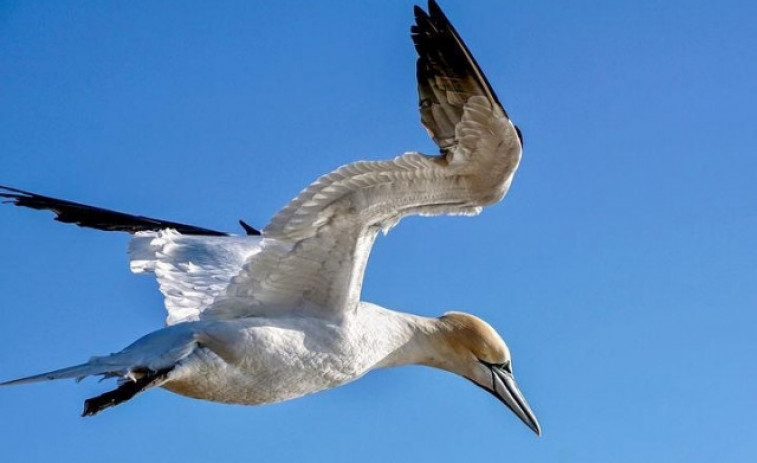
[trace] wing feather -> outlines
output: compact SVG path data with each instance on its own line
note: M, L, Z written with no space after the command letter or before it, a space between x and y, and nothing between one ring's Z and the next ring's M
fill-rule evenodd
M215 297L222 293L247 259L259 250L260 236L194 236L181 234L175 230L169 229L158 232L140 232L133 237L129 245L130 268L134 274L153 273L165 298L165 306L168 313L166 324L171 325L181 322L197 320L202 312L211 304Z
M129 214L42 195L6 186L0 186L0 198L5 198L14 205L39 210L49 210L56 214L55 220L64 223L72 223L82 227L108 231L119 231L133 233L148 231L157 231L170 228L187 235L220 236L229 236L227 233L195 226L137 215ZM241 221L240 222L248 235L260 235L259 231Z
M510 121L488 82L462 40L436 4L431 0L428 14L416 6L416 24L412 29L412 37L419 55L417 69L421 121L441 150L441 156L408 153L388 161L361 161L343 166L319 178L276 214L263 231L261 251L248 259L240 272L201 316L210 318L232 318L297 311L337 319L358 306L364 272L371 247L379 230L388 230L406 215L476 214L485 206L500 200L508 190L521 156L521 145L517 130Z

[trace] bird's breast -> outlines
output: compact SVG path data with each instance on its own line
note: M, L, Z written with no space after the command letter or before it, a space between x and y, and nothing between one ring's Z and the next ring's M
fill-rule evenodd
M187 396L219 402L255 405L282 401L341 385L362 375L368 367L352 340L341 327L303 320L283 320L269 321L249 321L217 322L203 327L199 337L202 341L196 350L177 367L164 387L173 392Z

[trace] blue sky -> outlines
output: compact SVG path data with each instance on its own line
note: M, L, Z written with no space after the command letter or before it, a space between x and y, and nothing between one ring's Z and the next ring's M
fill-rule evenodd
M5 461L260 461L613 461L748 462L757 455L757 346L754 335L757 324L757 156L756 3L744 1L533 2L447 0L441 4L471 48L525 138L524 158L507 199L475 218L410 218L376 243L365 279L364 299L397 309L431 316L454 309L475 313L496 326L511 347L517 379L542 423L544 437L537 438L500 403L459 377L418 366L379 371L344 387L278 405L253 408L212 404L154 390L92 419L79 419L83 399L104 392L112 384L61 382L0 389L0 441ZM114 209L232 231L239 217L259 226L309 182L339 165L359 159L384 159L408 150L436 151L418 121L411 40L412 1L352 2L1 2L0 14L0 183ZM80 229L51 222L51 214L0 207L1 379L9 379L81 362L92 355L115 351L162 324L165 314L154 280L129 274L125 251L128 236Z

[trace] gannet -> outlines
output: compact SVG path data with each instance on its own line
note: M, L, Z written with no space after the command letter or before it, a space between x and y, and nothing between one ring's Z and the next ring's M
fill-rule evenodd
M56 220L104 230L126 231L135 234L128 245L132 272L154 274L165 297L166 327L150 333L115 354L93 357L85 363L2 383L8 385L97 375L118 378L118 388L85 401L83 417L124 402L148 388L160 387L185 396L219 402L254 405L279 402L345 384L379 368L406 365L426 365L461 375L498 398L538 435L541 431L537 420L514 380L510 349L493 327L474 315L452 311L434 319L391 310L359 299L368 255L379 230L387 231L406 215L476 215L486 206L500 201L508 191L522 155L522 139L470 51L434 0L429 0L428 13L416 5L411 35L418 54L417 73L421 121L441 151L436 157L412 151L386 161L362 161L345 165L317 179L280 210L261 232L240 221L247 234L239 236L184 224L116 212L2 186L0 195L15 205L56 212Z

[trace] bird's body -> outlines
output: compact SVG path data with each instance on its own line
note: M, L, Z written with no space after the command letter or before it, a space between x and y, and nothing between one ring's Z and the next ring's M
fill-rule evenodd
M177 339L195 344L188 355L177 363L163 387L183 395L220 402L253 405L279 402L341 385L356 379L375 368L391 365L398 353L410 341L420 342L422 328L430 324L429 319L393 312L371 304L363 303L360 310L335 324L319 318L303 316L289 316L278 318L263 317L232 320L189 322L155 332L137 342L133 348L153 352L152 341L166 336L168 344Z
M318 319L295 317L274 319L262 318L212 322L189 322L189 327L195 335L205 340L207 344L197 348L175 368L163 387L183 395L220 402L253 405L279 402L337 386L356 378L366 370L367 357L352 338L351 326L335 326Z
M85 401L85 416L123 402L149 387L162 387L182 395L219 402L255 405L282 401L345 384L376 368L415 364L431 366L462 375L504 402L537 434L540 427L513 379L509 348L491 326L474 316L456 312L428 318L390 310L360 300L363 276L373 242L380 230L387 231L406 215L475 215L507 194L522 156L522 139L465 44L434 1L429 2L429 14L416 6L412 37L419 55L417 66L421 120L442 152L437 157L411 152L386 161L357 162L341 167L317 179L275 215L261 233L242 222L248 236L233 236L204 228L110 211L0 186L0 195L21 206L55 211L59 220L100 229L136 232L130 245L131 270L154 274L166 299L167 327L148 334L121 351L74 366L1 384L12 384L96 375L119 378L119 388Z

